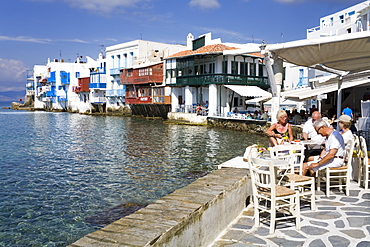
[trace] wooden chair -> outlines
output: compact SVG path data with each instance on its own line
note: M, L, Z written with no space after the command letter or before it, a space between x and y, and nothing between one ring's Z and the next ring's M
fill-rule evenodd
M349 142L351 143L346 146L346 153L344 159L344 165L340 167L334 168L326 168L317 172L317 190L320 190L320 186L322 178L324 178L326 182L326 196L329 197L330 195L330 188L337 188L337 186L341 192L343 189L343 184L345 184L346 190L346 194L348 197L349 193L350 180L352 168L352 159L355 142L353 139Z
M298 192L286 187L282 186L276 184L276 171L272 159L250 158L249 165L252 183L253 196L255 228L260 226L260 214L266 212L270 218L270 228L269 233L273 234L275 230L276 221L295 218L296 224L296 229L300 231L300 205Z
M302 168L304 157L304 145L296 144L290 145L278 145L270 148L270 154L272 159L282 159L287 161L288 165L282 176L281 181L283 185L289 187L294 190L298 190L300 198L305 198L309 197L311 204L311 210L316 211L315 194L315 177L302 176Z
M368 154L366 141L364 137L360 136L359 139L360 149L357 153L360 159L358 173L358 181L360 186L361 184L362 179L363 181L363 182L365 190L368 190L369 186L369 180L370 172L369 159Z

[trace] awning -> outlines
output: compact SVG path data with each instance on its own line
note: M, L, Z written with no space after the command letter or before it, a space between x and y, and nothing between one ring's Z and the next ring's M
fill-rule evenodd
M308 39L278 44L270 44L266 45L266 51L269 51L280 57L288 62L298 65L308 67L315 67L319 69L323 66L329 68L342 71L358 72L361 71L368 70L370 66L370 32L358 32L342 35L318 38L316 39Z
M280 106L296 106L304 104L304 102L300 100L285 99L281 99ZM270 100L266 102L265 101L264 105L270 105L272 104L272 100Z
M272 97L258 97L256 98L250 99L245 101L246 104L258 104L262 101L266 101L270 99Z
M309 87L300 89L292 90L284 92L281 92L281 96L288 98L292 98L305 99L311 98L321 94L325 94L331 92L337 91L338 89L338 78L334 78L329 80L331 83L325 86L321 86L313 89ZM346 80L344 79L341 85L341 89L349 88L352 87L359 86L370 83L370 77L364 77L366 78L351 80Z
M250 86L232 85L224 85L225 87L230 89L232 90L241 96L250 97L271 97L271 93L268 92L256 86Z

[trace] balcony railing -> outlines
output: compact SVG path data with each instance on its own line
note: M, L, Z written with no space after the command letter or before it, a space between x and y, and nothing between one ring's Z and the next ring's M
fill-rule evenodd
M113 75L120 75L120 68L112 68L114 69L110 69L110 74Z
M96 68L92 68L90 73L91 75L96 74L105 74L106 72L106 68L104 67L98 67Z
M106 90L106 96L109 97L124 97L125 95L125 90L121 89L115 89L111 90Z
M90 83L90 88L105 89L106 87L106 83Z
M206 75L197 75L177 77L176 80L176 85L183 86L193 86L213 84L239 85L258 86L262 88L268 88L269 84L268 77L260 76L239 75L225 74L208 74Z
M153 104L171 104L171 96L153 96L152 98Z

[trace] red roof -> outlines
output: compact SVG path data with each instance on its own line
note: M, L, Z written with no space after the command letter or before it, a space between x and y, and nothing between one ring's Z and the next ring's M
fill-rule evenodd
M205 54L220 53L224 51L225 50L235 50L239 48L231 47L227 46L223 44L213 44L215 45L210 45L204 46L196 50L187 50L176 53L167 57L166 58L166 59L171 58L177 58L195 55ZM258 52L259 53L248 53L248 55L252 56L264 58L262 54Z
M220 53L225 50L234 50L239 48L231 47L221 44L213 44L215 45L210 45L204 46L196 50L187 50L176 53L167 57L168 58L184 57L187 56L204 54L219 53Z

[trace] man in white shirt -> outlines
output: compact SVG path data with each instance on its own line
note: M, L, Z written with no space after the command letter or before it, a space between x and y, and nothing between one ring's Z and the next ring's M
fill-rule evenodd
M318 111L314 111L311 118L307 120L305 124L304 125L302 132L303 139L307 141L309 139L313 141L315 145L307 145L307 147L305 150L305 157L304 162L307 162L308 157L311 156L319 155L320 154L322 150L322 146L321 146L325 141L325 137L322 136L318 134L317 133L314 128L313 125L315 121L321 119L321 113Z
M320 120L315 121L314 126L315 131L322 136L328 138L325 142L325 148L322 152L320 156L313 157L313 156L309 157L309 162L303 164L303 176L309 171L311 176L317 171L329 167L340 167L344 164L345 152L345 147L344 140L341 134L329 126L324 120L320 119Z

